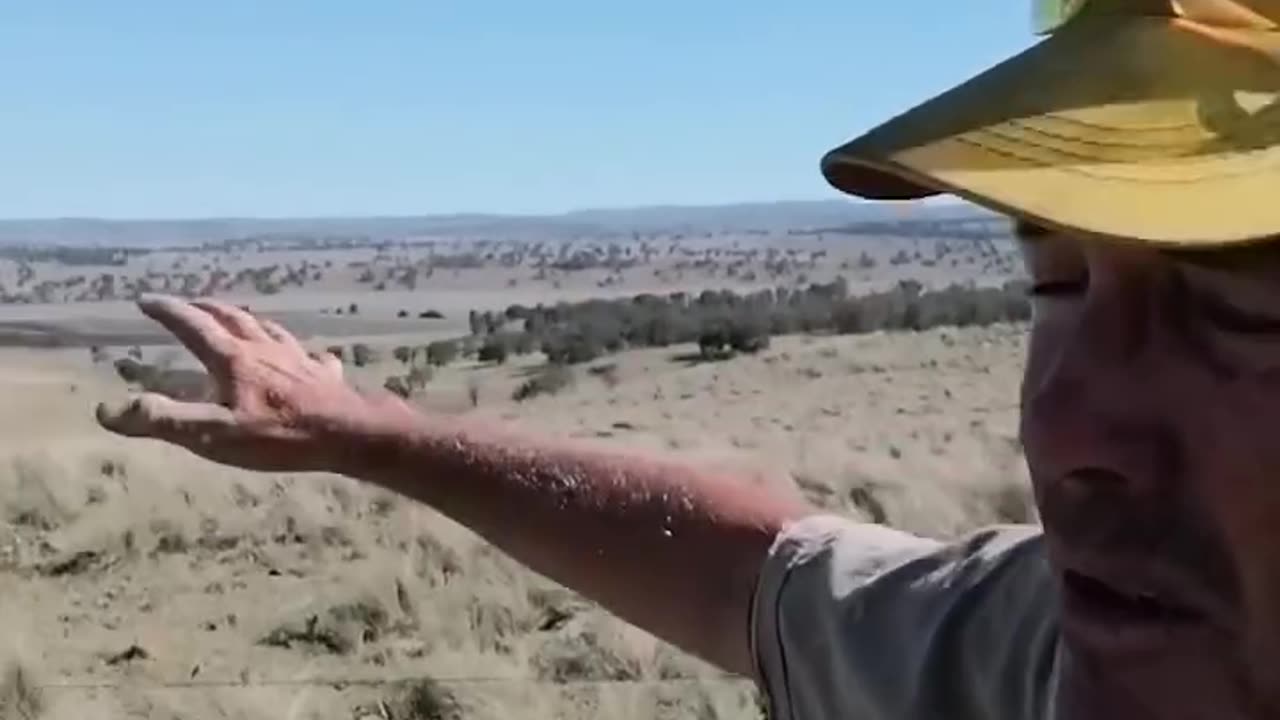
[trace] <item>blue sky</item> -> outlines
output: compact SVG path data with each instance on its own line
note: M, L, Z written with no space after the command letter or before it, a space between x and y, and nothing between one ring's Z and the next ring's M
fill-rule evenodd
M0 217L165 217L405 214L482 211L543 213L587 207L703 203L835 197L816 172L822 151L1031 44L1027 3L984 0L974 2L834 0L647 0L640 2L437 0L222 0L218 2L69 2L0 3Z

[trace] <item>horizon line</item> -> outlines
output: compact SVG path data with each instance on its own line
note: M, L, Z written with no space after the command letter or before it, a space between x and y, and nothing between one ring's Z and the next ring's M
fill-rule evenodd
M876 207L927 205L977 206L963 199L942 195L913 201L873 201L848 196L767 200L747 200L718 203L665 203L579 207L565 210L528 213L479 210L429 213L362 213L310 215L302 214L273 214L253 215L245 214L150 216L74 215L9 217L0 215L0 223L30 223L75 222L102 223L218 222L248 221L253 222L294 221L383 220L405 220L471 218L515 219L550 219L590 213L613 213L668 210L672 211L709 210L751 206L786 205L827 205L846 204L851 206Z

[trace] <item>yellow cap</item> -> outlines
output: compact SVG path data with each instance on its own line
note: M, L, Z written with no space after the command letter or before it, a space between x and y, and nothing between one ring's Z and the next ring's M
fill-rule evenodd
M1175 246L1224 245L1280 235L1280 0L1089 0L1070 20L1032 48L826 154L821 171L834 188L870 199L911 199L946 192L996 210L1060 229Z

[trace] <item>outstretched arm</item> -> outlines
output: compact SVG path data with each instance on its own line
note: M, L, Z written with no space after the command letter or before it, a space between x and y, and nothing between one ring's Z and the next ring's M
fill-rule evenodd
M105 428L124 435L159 438L215 461L256 470L337 472L380 485L428 504L465 525L519 561L597 601L626 620L731 671L750 674L748 613L756 578L772 540L785 523L810 513L803 503L752 484L707 472L664 458L536 438L506 428L420 413L388 392L366 397L347 385L336 357L310 355L284 328L227 304L148 297L139 303L142 311L165 326L203 362L218 386L218 404L184 403L154 394L141 395L122 408L98 407L98 418Z

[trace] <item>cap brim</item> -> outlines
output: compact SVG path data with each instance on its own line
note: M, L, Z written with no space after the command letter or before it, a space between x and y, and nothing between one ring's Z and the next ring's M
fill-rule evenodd
M1025 52L828 153L822 160L823 175L838 190L869 199L911 199L944 192L1049 226L1100 235L1182 246L1224 244L1280 236L1280 32L1213 29L1175 18L1109 17L1075 21Z

